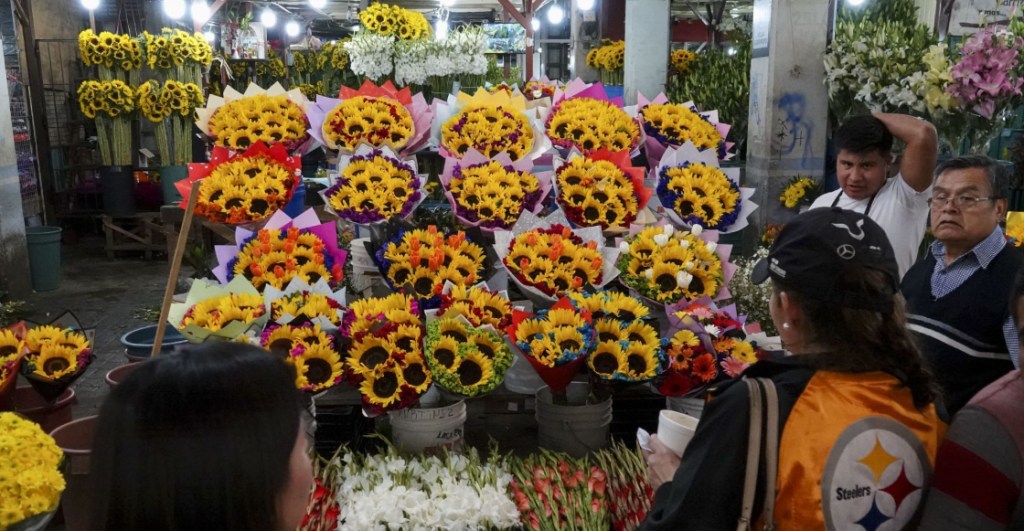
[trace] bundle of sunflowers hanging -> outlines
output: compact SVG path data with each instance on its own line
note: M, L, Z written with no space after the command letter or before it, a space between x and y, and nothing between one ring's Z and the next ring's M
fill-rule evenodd
M502 382L505 373L511 365L513 358L504 341L492 327L478 327L461 318L440 318L428 323L425 344L425 356L433 381L449 392L466 397L478 396L491 392Z
M645 297L659 303L673 303L683 300L694 300L704 296L715 298L726 281L722 257L717 254L717 243L700 238L703 232L697 224L690 231L677 230L671 225L660 226L649 227L624 239L620 246L622 252L617 265L621 273L620 279L625 286Z
M232 155L223 147L214 148L210 163L189 164L189 177L174 184L185 199L180 204L184 209L191 193L199 193L195 209L196 213L213 221L236 224L264 219L285 206L291 198L298 181L297 174L302 165L298 157L289 157L283 146L277 145L267 148L263 143L257 143L244 152Z
M184 84L173 80L166 80L162 86L152 79L139 86L136 93L140 113L148 120L153 123L156 140L161 162L165 165L182 164L193 161L191 130L196 108L204 106L204 98L202 90L199 86L191 83Z
M424 334L418 306L414 298L400 293L395 293L387 297L362 299L351 304L344 331L348 346L343 365L347 381L360 390L364 409L374 415L412 405L427 389L433 381L424 360L421 342Z
M594 48L589 51L586 57L586 62L589 67L599 69L602 83L610 85L621 85L623 81L623 74L625 47L625 41L621 40L613 41L605 39L600 47Z
M430 26L425 17L420 12L408 10L395 5L388 5L375 2L359 14L360 21L365 28L371 32L387 36L393 36L403 40L417 40L424 39L430 36Z
M92 29L81 31L78 37L78 45L80 56L85 66L97 66L100 81L118 80L133 85L137 85L139 72L143 63L143 51L138 41L127 35L121 35L108 32L102 32L97 35Z
M102 163L107 166L130 166L133 160L131 130L131 126L137 106L135 91L129 84L117 79L106 81L88 80L79 85L77 93L80 109L86 117L96 121L98 144Z
M190 83L198 85L202 83L201 71L212 63L213 57L213 49L200 32L192 34L178 29L162 28L161 32L155 35L144 31L142 37L144 57L150 69L162 73L170 79L183 83Z
M467 238L464 232L446 235L431 224L426 230L420 229L404 231L378 250L375 258L382 274L393 289L400 289L431 306L437 306L440 301L439 297L446 281L455 285L470 286L478 282L484 274L484 250Z

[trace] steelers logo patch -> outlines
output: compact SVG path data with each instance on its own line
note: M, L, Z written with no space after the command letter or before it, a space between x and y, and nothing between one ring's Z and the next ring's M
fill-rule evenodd
M931 466L922 443L912 432L901 424L888 418L873 417L858 421L843 431L830 451L821 485L823 510L827 530L863 529L867 531L903 530L920 506L924 493L922 489L930 480Z

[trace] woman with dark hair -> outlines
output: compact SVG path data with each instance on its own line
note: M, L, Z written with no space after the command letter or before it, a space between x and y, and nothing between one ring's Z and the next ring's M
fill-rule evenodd
M927 497L921 529L930 530L1024 530L1024 420L1024 375L1018 367L981 390L956 414L938 453L934 478ZM1010 298L1009 309L1018 338L1024 338L1024 291L1024 269L1018 273ZM1018 344L1017 351L1024 355L1024 344Z
M814 209L793 219L779 234L766 258L754 267L754 282L774 281L770 312L790 355L778 361L760 361L746 370L743 377L771 379L778 393L778 448L773 523L780 529L876 529L881 525L898 530L915 520L944 427L936 412L937 388L907 330L902 299L898 295L899 274L893 252L882 228L864 215L836 208ZM657 490L654 503L641 530L734 530L741 514L751 410L746 382L731 382L710 391L711 399L681 460L653 435L648 459L650 479ZM761 514L765 496L764 455L751 515Z
M303 517L313 479L301 395L295 388L293 370L263 349L237 343L209 342L147 361L111 392L100 412L91 465L93 508L89 529L129 531L281 531L294 529Z

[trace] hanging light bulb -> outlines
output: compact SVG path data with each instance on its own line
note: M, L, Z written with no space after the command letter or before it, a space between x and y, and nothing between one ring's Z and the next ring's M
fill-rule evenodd
M441 7L442 6L446 7L450 7L455 4L455 0L440 0Z
M447 19L438 19L435 25L435 35L437 40L443 40L447 38L449 28Z
M563 10L557 3L548 8L547 16L549 23L553 25L557 25L561 24L564 19L565 14Z
M533 17L530 22L532 30L535 32L539 31L541 27L541 22L538 18L534 17Z
M327 0L309 0L309 2L310 6L314 9L322 9L326 6L327 2Z
M187 8L184 0L163 0L163 8L166 15L173 20L177 20L181 18L185 15Z
M589 11L594 8L595 0L577 0L577 6L579 10L584 11Z
M855 7L859 7L859 6L863 5L865 0L847 0L848 5Z
M286 23L285 28L286 34L290 37L294 37L298 36L301 29L299 23L293 20L291 20Z
M98 8L100 4L100 0L81 0L81 3L84 8L90 11L94 11Z
M210 17L210 10L209 6L205 0L193 0L191 7L191 17L194 22L201 25L205 23Z
M260 16L260 20L264 27L269 28L274 27L277 21L277 17L275 12L269 8L265 8L262 12Z

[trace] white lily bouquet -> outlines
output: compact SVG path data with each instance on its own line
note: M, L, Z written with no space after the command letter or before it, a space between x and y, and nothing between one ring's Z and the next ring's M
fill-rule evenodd
M391 75L394 69L395 37L383 35L367 31L357 34L344 44L345 48L348 52L351 60L350 67L354 73L375 81L379 81L386 76Z

